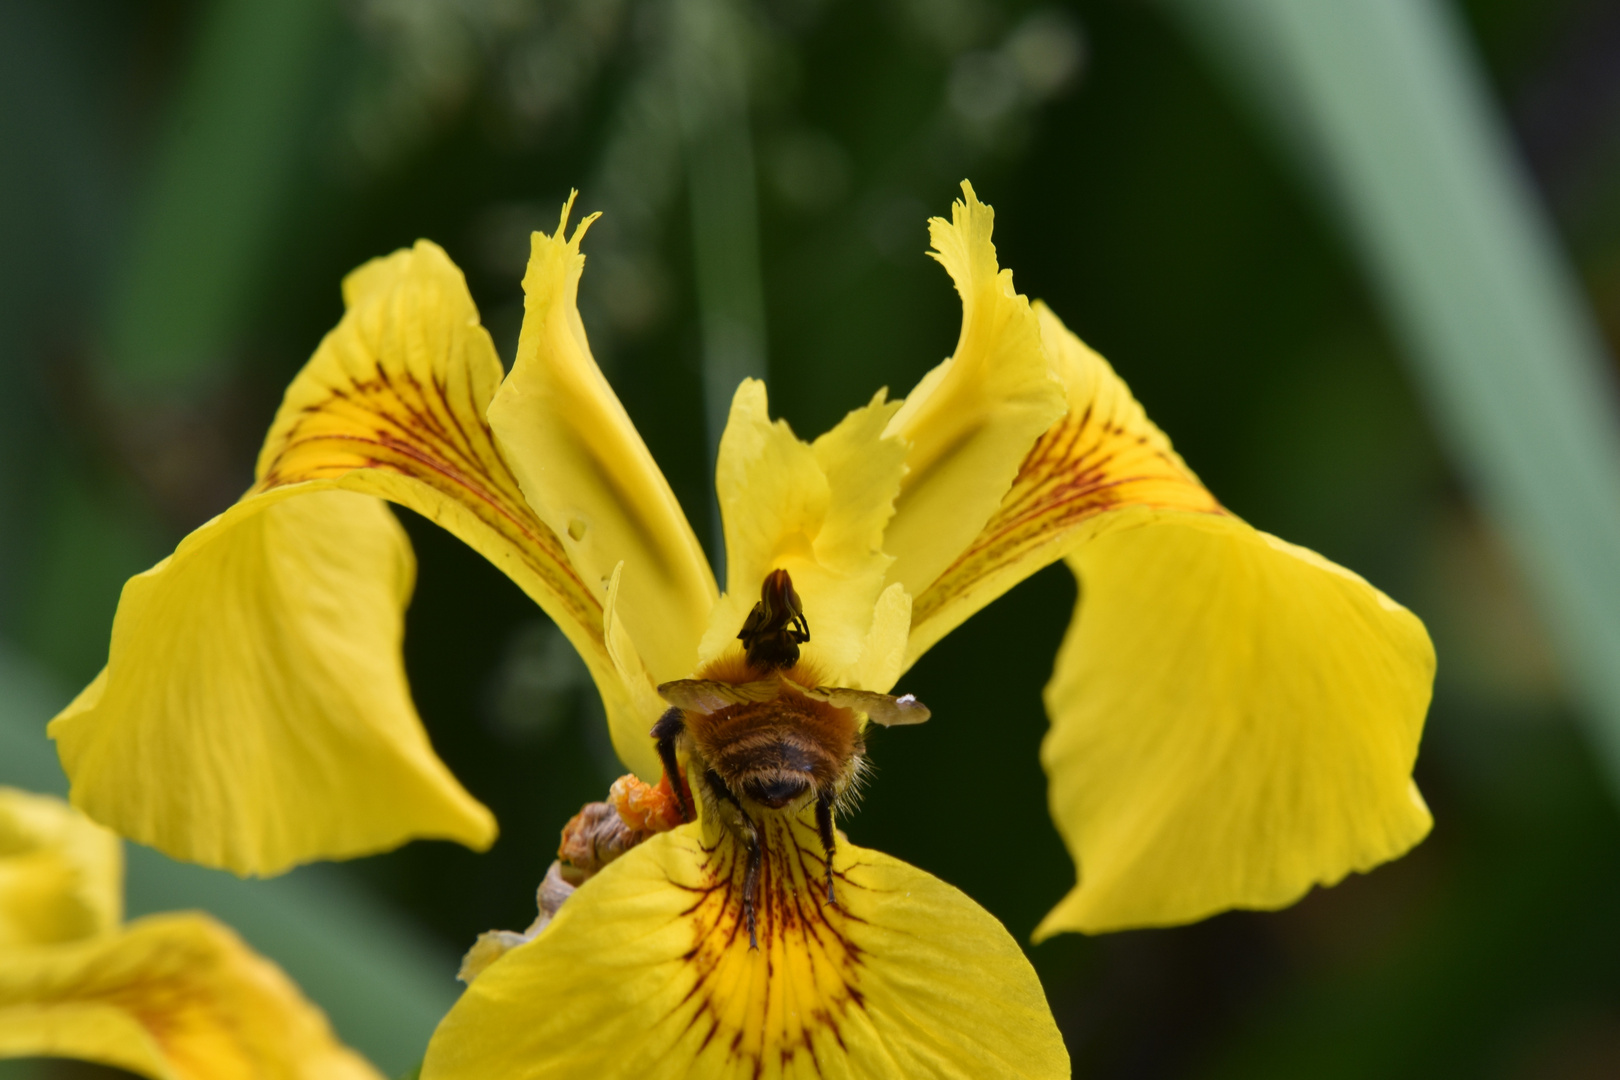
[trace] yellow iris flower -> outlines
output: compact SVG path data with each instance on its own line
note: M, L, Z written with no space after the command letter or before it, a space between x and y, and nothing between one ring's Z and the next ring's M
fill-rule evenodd
M250 950L226 927L199 913L156 914L122 926L122 852L118 838L57 799L0 786L0 1057L69 1057L118 1067L155 1080L380 1080L369 1065L334 1039L323 1013L307 1002L279 969Z
M409 698L399 649L413 554L382 498L407 506L447 528L503 569L568 635L596 679L619 757L647 782L662 773L651 725L668 709L659 687L696 678L724 684L767 576L785 569L802 603L809 682L881 696L937 640L1019 581L1061 557L1080 579L1082 596L1045 696L1052 726L1043 749L1053 817L1081 872L1035 935L1188 922L1231 907L1273 908L1407 851L1431 825L1411 777L1435 663L1422 623L1353 573L1249 527L1216 503L1107 365L1043 306L1018 294L991 246L992 213L965 184L950 221L932 220L933 254L953 279L965 309L957 349L900 402L879 395L811 444L768 415L765 386L750 379L737 390L716 467L729 578L721 593L675 497L591 356L576 305L584 227L534 235L518 356L506 377L457 268L430 242L367 264L344 281L347 312L288 390L245 497L124 588L105 671L51 725L78 805L99 821L180 858L265 875L311 859L352 857L431 835L487 848L496 824L434 755ZM830 863L806 806L751 811L761 837L755 949L741 916L748 858L710 801L698 821L653 836L585 882L544 930L479 973L433 1039L424 1076L1067 1076L1068 1060L1033 970L1002 926L959 892L913 867L838 839Z

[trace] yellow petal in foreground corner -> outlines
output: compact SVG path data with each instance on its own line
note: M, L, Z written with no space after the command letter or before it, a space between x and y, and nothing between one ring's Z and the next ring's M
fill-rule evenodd
M114 930L122 918L122 847L117 837L56 798L0 787L0 949L27 944L47 944L92 936Z
M1432 646L1420 621L1356 575L1223 515L1158 515L1150 527L1123 527L1091 542L1070 558L1083 595L1045 695L1052 726L1043 748L1052 814L1080 869L1079 883L1039 927L1036 939L1065 930L1100 931L1189 922L1231 907L1275 909L1295 902L1314 884L1328 885L1405 853L1428 833L1432 818L1410 778L1435 671Z
M279 968L249 950L232 931L197 913L152 916L120 928L122 854L117 838L56 799L0 787L0 1057L69 1057L118 1067L158 1080L378 1080L366 1062L336 1041L322 1012L307 1002Z
M62 945L23 947L0 951L0 1058L30 1056L69 1057L119 1067L156 1080L229 1080L270 1077L304 1080L377 1080L375 1071L334 1039L323 1015L305 1001L281 970L250 951L231 930L200 914L176 914L141 918L117 934Z
M833 862L834 902L828 903L821 844L811 823L784 815L766 819L756 950L741 922L744 851L714 820L660 834L612 863L578 889L536 939L508 952L477 977L434 1035L423 1069L422 1080L588 1080L706 1078L934 1078L960 1080L1067 1078L1070 1063L1036 975L1016 943L994 918L954 888L892 857L839 842Z

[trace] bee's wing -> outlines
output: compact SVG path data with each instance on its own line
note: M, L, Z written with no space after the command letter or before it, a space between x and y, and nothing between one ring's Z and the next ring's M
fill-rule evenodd
M841 708L847 708L867 715L873 722L886 726L915 725L930 719L931 711L911 694L896 696L840 687L817 687L805 690L809 695Z
M729 706L771 700L778 696L781 687L776 678L744 683L733 683L711 680L678 680L658 685L657 692L669 703L678 707L696 712L712 713Z

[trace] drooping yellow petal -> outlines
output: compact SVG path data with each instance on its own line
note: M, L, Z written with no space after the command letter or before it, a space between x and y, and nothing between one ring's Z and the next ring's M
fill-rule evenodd
M379 499L337 489L303 494L285 489L247 499L185 538L171 557L127 583L115 618L107 671L50 725L78 807L127 836L180 858L242 873L273 874L313 857L350 857L396 846L414 836L441 836L483 849L494 839L494 820L455 780L433 752L410 701L400 650L404 608L413 585L414 561L402 529Z
M1038 931L1099 930L1190 921L1227 907L1282 907L1311 887L1395 857L1424 836L1430 819L1409 780L1432 680L1433 654L1420 623L1362 581L1310 554L1262 536L1224 511L1172 449L1106 362L1036 303L1044 349L1064 387L1069 411L1037 439L983 530L913 600L908 662L1018 581L1067 553L1082 579L1082 600L1047 698L1054 725L1046 750L1054 815L1080 867L1080 884Z
M699 654L704 663L735 647L736 636L771 571L786 568L802 601L812 637L803 654L824 670L826 681L855 685L866 669L863 663L891 559L882 551L883 538L904 469L905 444L884 431L899 404L885 401L882 393L809 445L798 439L784 421L770 421L764 384L748 379L738 388L719 451L717 486L727 545L727 593L718 600ZM859 687L882 691L889 687Z
M383 850L417 836L448 837L482 849L495 836L492 818L461 789L430 750L404 683L398 646L413 570L405 535L372 495L399 502L447 528L501 568L552 617L584 657L612 713L628 706L603 638L602 585L580 579L555 535L526 503L484 417L502 371L459 272L439 248L424 242L357 269L343 284L348 311L289 388L260 455L256 485L243 501L187 538L175 555L125 587L106 673L53 724L77 806L119 831L182 858L248 873L275 873L295 863Z
M915 597L908 657L912 662L943 636L1020 581L1092 538L1128 520L1119 513L1130 508L1224 514L1220 506L1182 461L1106 361L1077 338L1041 303L1033 305L1045 346L1067 395L1068 412L1034 441L991 518L954 560Z
M115 1066L157 1080L375 1080L379 1076L365 1061L336 1041L325 1018L273 964L250 951L233 932L203 915L181 914L142 918L121 932L69 944L11 949L0 959L0 1058L34 1056L69 1057Z
M92 936L113 930L122 920L122 848L117 837L58 799L0 786L0 950L20 945L57 943Z
M963 321L955 353L921 379L891 422L888 431L909 441L908 469L885 540L885 548L896 560L890 576L915 597L939 576L971 542L994 513L1035 440L1065 413L1068 403L1043 346L1041 329L1027 299L1015 291L1010 270L999 270L992 240L993 210L977 200L970 185L963 182L964 200L953 203L951 223L937 217L929 222L934 256L951 275L963 304Z
M1122 527L1089 542L1069 558L1081 584L1081 598L1045 697L1053 726L1042 749L1053 815L1079 868L1079 883L1038 928L1037 938L1062 930L1098 931L1189 922L1231 907L1274 909L1294 902L1314 884L1328 885L1402 854L1425 836L1432 820L1410 777L1435 672L1432 646L1419 620L1354 574L1226 516L1134 510Z
M651 839L614 862L574 893L538 938L511 951L478 975L435 1033L422 1072L423 1080L522 1080L629 1080L931 1077L946 1080L1069 1077L1069 1061L1038 980L1017 945L993 917L946 883L881 853L841 844L834 859L836 904L826 904L822 850L811 825L775 817L766 824L756 951L741 916L743 850L714 824L685 826Z
M697 648L717 592L709 566L675 496L591 354L575 300L585 260L579 244L594 214L565 236L571 197L554 236L535 232L525 280L526 314L514 367L490 406L489 420L529 502L563 544L574 567L587 582L606 580L622 561L624 569L618 597L618 614L653 676L660 681L687 675L696 665Z

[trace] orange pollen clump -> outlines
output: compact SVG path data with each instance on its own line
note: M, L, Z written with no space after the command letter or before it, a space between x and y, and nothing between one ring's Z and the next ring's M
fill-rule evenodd
M608 797L608 801L631 830L641 832L659 832L671 830L683 821L680 803L671 789L668 775L662 776L657 785L649 785L632 774L627 774L612 783Z

